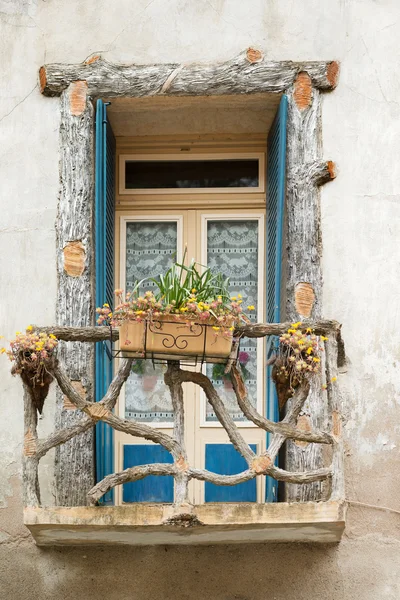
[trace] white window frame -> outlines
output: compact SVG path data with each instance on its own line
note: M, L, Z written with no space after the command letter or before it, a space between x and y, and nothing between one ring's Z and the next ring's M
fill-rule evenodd
M266 267L265 224L265 213L258 213L238 212L227 215L227 214L210 213L201 215L201 261L203 265L207 265L207 222L215 220L256 220L259 224L258 255L258 296L257 300L258 304L257 319L260 323L264 322L265 306L265 271ZM260 414L264 414L265 398L265 385L264 362L265 342L263 338L257 338L257 399L256 408ZM206 398L204 392L200 391L200 428L222 428L220 422L206 421ZM239 428L258 428L253 422L247 420L242 422L235 421L235 425ZM205 372L205 364L202 371Z
M126 290L126 235L127 223L134 222L147 222L151 221L162 222L168 222L172 221L177 223L177 260L181 262L183 255L183 215L123 215L120 219L120 277L121 289ZM124 385L119 398L118 405L118 416L125 419L125 385ZM158 422L142 422L145 424L151 426L157 429L169 429L173 428L173 422L168 421Z

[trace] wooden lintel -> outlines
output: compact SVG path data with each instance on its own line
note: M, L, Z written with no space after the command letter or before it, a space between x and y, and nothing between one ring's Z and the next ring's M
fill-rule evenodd
M122 65L110 63L97 54L95 60L73 65L56 63L42 66L39 72L41 92L47 96L58 96L73 82L83 80L87 82L88 92L91 96L122 97L140 97L158 95L178 96L183 95L190 96L244 94L268 92L273 93L282 93L292 85L299 73L307 73L314 87L323 90L333 90L337 83L338 71L338 63L334 61L312 61L308 62L270 61L265 59L261 51L252 49L252 57L256 52L257 60L249 61L249 51L243 52L236 57L223 63L201 64L186 64L172 63L149 65Z

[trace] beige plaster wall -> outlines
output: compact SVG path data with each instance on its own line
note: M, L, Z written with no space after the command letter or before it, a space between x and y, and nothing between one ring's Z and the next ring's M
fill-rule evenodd
M58 99L43 98L38 91L37 70L45 62L80 62L95 51L116 62L214 61L228 59L251 45L261 49L269 60L338 60L342 63L339 87L323 101L324 156L338 163L338 178L323 188L321 200L324 248L324 313L341 321L350 362L340 381L346 387L345 412L347 498L400 510L399 451L400 440L399 343L396 334L400 302L400 203L399 184L400 94L398 29L400 6L397 0L150 0L0 0L0 257L0 333L8 337L29 323L49 324L54 321L56 280L54 227L58 190ZM228 600L287 599L398 599L400 595L400 514L350 506L346 536L338 547L252 545L202 548L36 549L22 524L19 481L22 428L22 406L19 382L10 377L8 363L0 361L0 596L11 600L89 598L129 599L208 598ZM47 499L51 499L51 460L42 467ZM53 425L50 399L40 426L48 430Z

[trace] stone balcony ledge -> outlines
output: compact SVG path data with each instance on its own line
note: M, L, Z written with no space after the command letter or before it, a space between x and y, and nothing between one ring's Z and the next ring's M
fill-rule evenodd
M71 545L132 545L179 544L184 545L238 543L291 542L336 543L340 541L345 527L345 503L341 501L255 504L246 503L211 503L194 506L197 522L188 526L168 523L175 513L173 505L161 504L137 504L118 506L92 507L78 507L24 508L24 522L32 534L38 546Z

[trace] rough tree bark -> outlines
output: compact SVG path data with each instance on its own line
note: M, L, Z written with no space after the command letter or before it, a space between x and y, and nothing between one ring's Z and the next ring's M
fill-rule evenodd
M60 179L61 185L56 226L58 287L57 300L57 323L61 326L83 326L92 324L94 315L92 282L93 274L93 237L92 233L94 176L93 137L94 117L92 104L88 98L86 82L78 81L71 84L61 95L60 156ZM63 445L57 446L55 464L56 504L72 506L85 504L87 493L94 483L94 428L89 428ZM68 375L87 400L93 401L94 349L93 343L60 343L58 353L60 360L66 367ZM56 427L60 429L73 426L80 417L69 403L64 406L64 394L57 392Z
M39 506L38 462L51 448L65 443L93 427L100 419L114 428L134 436L146 438L161 445L172 453L174 464L143 465L109 475L89 490L87 494L87 502L94 505L108 491L117 485L139 480L150 475L173 475L175 482L174 507L175 512L168 524L188 526L197 520L195 508L188 503L188 484L192 478L211 482L218 485L233 485L250 480L258 476L268 475L280 481L302 485L324 481L331 481L334 498L343 499L343 474L334 470L342 468L342 451L338 413L340 398L339 392L332 385L328 389L328 397L332 412L331 425L332 433L315 430L304 432L295 425L309 392L309 385L306 381L295 393L291 407L281 423L273 423L258 413L251 403L239 368L234 364L231 370L235 393L239 404L247 417L264 430L273 433L271 442L266 451L258 455L253 452L230 416L212 383L204 374L180 369L178 361L169 361L164 381L170 390L174 409L174 428L172 437L142 423L123 419L112 413L121 389L131 370L132 359L123 359L121 364L103 399L97 403L89 402L77 391L62 365L55 361L49 369L66 397L84 415L72 425L56 431L43 440L38 440L36 428L36 408L27 388L25 392L24 489L25 506ZM188 463L184 443L184 419L182 383L190 381L202 387L232 443L249 465L245 471L229 477L205 470L192 468ZM330 445L333 449L333 457L331 466L301 471L287 471L274 466L275 457L283 442L289 438L308 443ZM327 357L326 368L328 377L336 377L337 343L333 340L326 344ZM98 330L86 327L85 332L86 340L98 339ZM63 327L64 338L76 336L76 328ZM262 337L268 325L258 327L257 334ZM336 331L336 324L332 323L330 329ZM284 330L283 324L278 325Z
M120 97L139 97L159 95L175 95L194 96L246 94L263 92L278 93L283 92L292 85L298 73L305 71L309 73L315 88L329 90L335 88L339 65L334 61L322 61L314 62L268 61L263 58L260 51L256 58L250 49L223 63L201 64L182 64L176 63L149 65L117 65L102 59L100 55L95 55L83 63L77 65L51 64L42 66L39 73L41 92L47 96L58 96L74 81L83 80L87 82L89 94L93 96Z
M322 244L320 218L320 199L319 186L335 177L333 162L322 161L321 122L321 95L319 90L315 88L310 72L300 72L288 92L287 167L287 219L286 240L287 262L286 301L286 316L296 321L310 318L317 319L321 318L322 295ZM321 447L314 444L309 445L297 444L289 440L286 445L286 463L289 469L294 470L316 469L323 464ZM310 427L321 428L326 420L326 410L321 400L321 381L313 381L308 399L302 409L303 423L308 422ZM302 501L317 500L321 498L322 489L320 482L307 486L290 485L285 488L286 501Z

